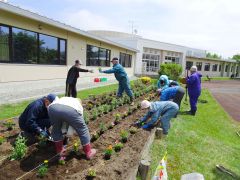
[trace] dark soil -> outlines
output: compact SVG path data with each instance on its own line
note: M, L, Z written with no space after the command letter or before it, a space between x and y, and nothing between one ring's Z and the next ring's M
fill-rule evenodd
M68 154L65 165L57 165L57 157L49 161L49 170L47 174L43 179L86 179L89 168L94 169L97 175L95 179L104 179L108 180L115 179L126 179L131 172L132 168L138 164L140 159L142 149L150 133L151 132L140 129L137 130L136 134L129 134L128 140L120 152L113 153L110 160L104 160L103 151L110 145L114 146L115 141L120 139L120 130L129 130L131 124L144 115L146 112L139 109L134 112L112 128L105 131L97 140L92 143L93 148L97 148L97 155L91 160L86 160L86 159L81 147L80 155L77 155L73 152L71 152L72 147L68 147ZM5 160L1 166L0 164L0 180L15 179L39 165L45 160L54 156L55 152L53 144L47 147L49 148L37 149L34 145L29 148L27 157L20 161L13 161ZM99 123L105 123L107 128L114 120L114 114L118 113L122 114L128 111L129 105L124 105L103 116L98 118L94 121L90 121L88 125L91 134L99 129ZM37 171L33 171L21 179L34 179L39 178L35 175ZM73 144L78 137L76 137L70 141L69 146ZM144 98L139 98L134 102L139 102Z

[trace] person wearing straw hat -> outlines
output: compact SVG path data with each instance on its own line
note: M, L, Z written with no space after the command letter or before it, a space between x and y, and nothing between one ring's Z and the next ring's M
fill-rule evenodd
M197 72L197 68L196 66L192 66L190 69L190 71L191 75L187 78L187 83L188 93L190 101L190 106L191 108L189 112L188 110L188 114L195 116L197 109L197 102L199 97L201 93L201 79L202 75L201 74Z
M119 83L119 85L117 95L118 97L122 97L123 92L125 91L130 98L130 101L131 105L134 105L133 98L133 94L131 89L130 86L129 78L128 78L127 74L121 64L120 65L117 57L114 57L111 62L113 63L113 68L108 70L104 70L103 72L100 68L99 71L100 73L104 73L109 74L114 73L115 77Z
M146 100L143 100L141 103L141 108L144 109L148 109L148 111L139 121L135 122L135 125L138 126L142 127L144 129L150 129L154 127L157 123L160 118L160 120L163 130L163 134L167 135L168 134L168 130L170 127L170 122L171 118L175 117L178 112L179 108L177 104L171 101L160 101L150 102ZM145 123L150 117L152 119L146 123Z
M72 97L76 98L77 96L77 91L76 86L77 80L79 77L79 72L88 72L93 73L93 70L89 70L80 68L80 65L82 65L82 62L78 60L76 60L74 65L69 69L67 76L66 83L66 87L65 96Z
M56 152L60 154L60 160L64 160L65 158L65 149L63 145L63 139L64 139L62 131L62 127L64 123L66 123L70 126L77 132L87 159L91 159L96 153L96 150L91 148L90 140L90 136L88 128L84 120L83 113L83 108L81 102L81 100L77 98L67 97L62 97L50 105L48 109L49 113L49 116L52 124L52 128L51 135L55 144Z

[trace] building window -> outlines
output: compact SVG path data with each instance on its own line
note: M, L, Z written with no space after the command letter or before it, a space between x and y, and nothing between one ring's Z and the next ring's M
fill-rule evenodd
M196 62L197 70L200 71L202 70L202 62Z
M131 67L132 63L132 55L124 53L121 53L120 51L120 56L119 63L124 67Z
M219 66L219 73L221 71L222 67L221 63Z
M9 52L9 46L10 48L9 41L9 36L10 32L9 31L9 27L4 26L0 26L0 60L3 61L9 62L10 61Z
M33 64L49 64L60 65L58 64L66 65L66 40L30 31L14 27L8 27L0 24L0 44L1 48L0 53L0 62L16 63Z
M228 66L230 65L226 65L225 68L225 72L229 71L228 70Z
M87 66L110 66L110 55L111 51L107 49L102 48L90 45L87 45Z
M217 71L218 64L214 64L212 67L212 71Z
M193 62L191 61L186 61L186 69L189 70L191 70L189 69L193 66Z
M167 61L171 61L171 63L174 63L179 64L179 59L181 58L177 57L165 56L165 60Z
M204 71L209 71L210 69L210 63L205 63Z

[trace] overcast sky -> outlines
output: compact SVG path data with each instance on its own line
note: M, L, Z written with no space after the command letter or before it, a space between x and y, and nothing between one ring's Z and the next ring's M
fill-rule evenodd
M123 32L132 33L132 29L137 29L137 34L145 38L192 47L217 53L225 58L229 57L240 52L240 0L8 0L9 3L37 13L83 30L111 30Z

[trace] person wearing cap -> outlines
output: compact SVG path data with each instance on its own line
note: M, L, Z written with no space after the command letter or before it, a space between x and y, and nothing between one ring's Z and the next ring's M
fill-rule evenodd
M93 70L89 70L80 68L80 65L82 65L82 62L78 60L76 60L74 65L69 69L67 76L66 83L66 87L65 96L72 97L76 98L77 96L77 91L76 86L77 80L79 77L79 72L88 72L93 73Z
M178 112L179 108L177 104L171 101L160 101L150 102L146 100L143 100L141 103L141 108L144 109L148 109L148 111L145 115L145 116L135 123L135 125L140 126L144 129L148 129L152 128L156 125L159 118L163 129L163 134L167 135L168 134L168 130L170 127L170 122L171 118L175 117ZM152 119L146 123L145 123L150 117Z
M134 105L133 98L133 94L131 89L130 86L129 78L128 78L127 74L121 64L120 65L117 57L114 57L111 62L113 63L113 68L111 69L102 71L100 68L99 71L101 73L105 73L109 74L114 73L115 77L119 83L119 85L117 95L118 97L122 97L123 92L125 91L130 98L131 105Z
M83 147L83 151L85 152L87 159L91 159L96 153L96 150L91 148L90 140L90 136L88 128L84 120L83 113L83 108L81 104L81 100L77 98L67 97L62 97L56 101L51 104L48 109L49 109L49 116L51 121L52 127L51 135L55 143L56 152L60 154L60 159L65 159L65 149L63 145L63 141L64 137L63 138L62 128L64 124L68 124L70 129L74 129L77 133L80 139L81 143ZM71 133L67 133L71 136L73 134Z
M35 135L39 135L45 137L45 138L49 137L48 130L49 129L51 125L49 117L47 108L54 100L58 98L55 94L50 94L42 98L36 100L29 104L20 116L19 119L19 126L23 133L27 138L30 137L35 137ZM30 141L34 141L34 139L29 139Z
M187 77L187 85L188 91L190 102L190 106L191 108L189 112L188 110L188 114L192 115L194 116L197 110L197 105L198 97L200 96L201 92L201 79L202 75L201 74L197 72L197 68L196 66L192 66L190 69L191 76Z

